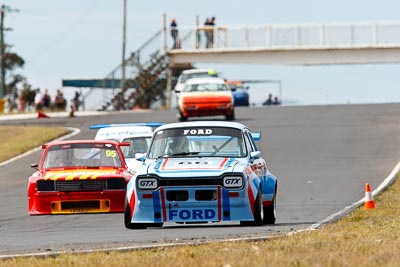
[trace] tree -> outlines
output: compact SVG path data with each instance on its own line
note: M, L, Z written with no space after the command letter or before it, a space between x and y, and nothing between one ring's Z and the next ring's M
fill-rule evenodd
M24 59L17 54L15 53L8 52L4 54L4 66L7 71L8 74L6 78L5 89L5 94L12 94L18 91L17 87L21 82L25 81L25 77L19 74L14 73L15 70L23 67L25 63Z
M25 82L23 83L23 87L21 91L21 96L23 100L24 100L27 105L33 105L34 103L35 93L36 89L32 89L32 86L29 84Z

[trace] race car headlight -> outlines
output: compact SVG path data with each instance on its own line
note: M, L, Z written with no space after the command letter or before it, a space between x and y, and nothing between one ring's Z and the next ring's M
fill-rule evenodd
M138 178L137 181L137 186L139 190L154 190L158 188L158 180L155 178L148 178L144 177L142 178Z
M235 188L241 188L243 185L243 178L240 176L225 176L223 179L223 186L226 188L234 189Z

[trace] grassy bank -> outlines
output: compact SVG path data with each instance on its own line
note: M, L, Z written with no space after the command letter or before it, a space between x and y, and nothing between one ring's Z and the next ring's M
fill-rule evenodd
M52 128L43 127L19 126L0 126L0 140L3 140L0 143L0 162L4 161L31 149L38 147L42 144L61 136L67 133L68 131L64 129L52 127Z
M304 232L290 236L255 242L233 242L217 243L195 246L185 246L173 248L163 248L140 251L80 254L64 254L58 257L40 258L20 258L0 260L0 266L36 267L53 266L172 266L310 266L400 266L400 211L399 207L400 199L400 184L397 180L391 187L375 199L376 208L371 210L357 209L348 216L335 223L327 225L316 231Z

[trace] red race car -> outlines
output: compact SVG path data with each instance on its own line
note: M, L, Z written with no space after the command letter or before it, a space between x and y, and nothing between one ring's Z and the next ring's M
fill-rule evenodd
M128 171L120 146L128 146L130 143L119 143L114 141L104 140L74 140L70 141L61 141L49 143L42 146L44 150L39 164L31 164L31 167L37 170L29 179L28 188L28 215L57 214L92 213L120 212L124 212L124 203L125 199L126 185L132 176Z

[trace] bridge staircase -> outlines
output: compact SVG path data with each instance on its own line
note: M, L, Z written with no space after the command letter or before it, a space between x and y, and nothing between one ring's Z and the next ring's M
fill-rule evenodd
M144 108L148 108L151 103L160 99L164 89L166 88L166 71L168 67L168 57L164 54L157 54L152 56L147 64L144 66L137 62L136 66L138 70L134 77L127 80L122 88L112 96L109 100L104 103L99 110L104 111L109 109L120 110L130 109L134 107Z
M150 39L134 52L130 56L125 62L125 68L120 64L94 86L81 94L80 100L83 104L83 109L105 111L133 109L133 107L148 108L152 103L162 101L165 95L167 80L168 58L167 54L162 52L161 45L161 31L157 31ZM126 74L126 78L121 87L121 82L124 69Z

